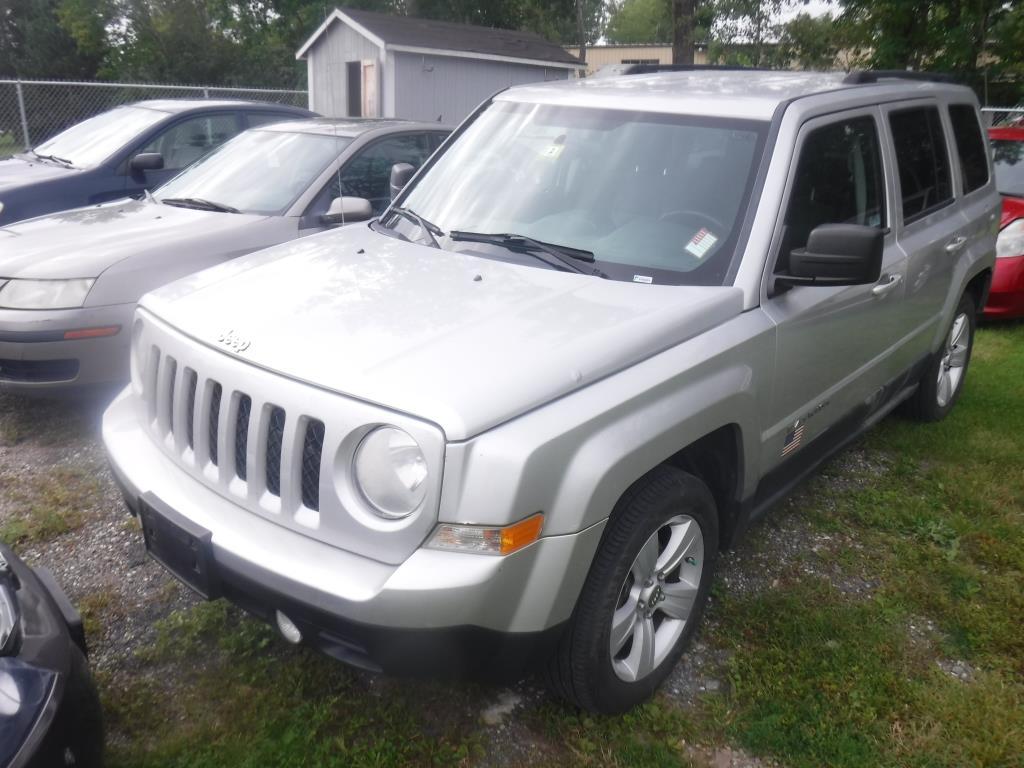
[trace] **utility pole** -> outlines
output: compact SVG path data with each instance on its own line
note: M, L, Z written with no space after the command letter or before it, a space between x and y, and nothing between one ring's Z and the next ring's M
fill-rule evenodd
M672 0L672 56L673 64L694 64L694 32L695 0Z

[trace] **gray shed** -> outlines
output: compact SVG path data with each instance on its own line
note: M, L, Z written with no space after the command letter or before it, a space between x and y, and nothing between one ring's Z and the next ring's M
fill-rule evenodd
M568 79L584 66L558 45L532 33L429 20L350 9L335 9L296 54L296 58L307 62L310 109L328 117L393 117L456 124L496 90L515 84Z

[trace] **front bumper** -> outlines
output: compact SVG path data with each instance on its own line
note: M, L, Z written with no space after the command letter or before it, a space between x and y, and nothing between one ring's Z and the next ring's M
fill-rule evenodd
M506 557L447 552L420 548L400 565L390 565L331 546L250 513L193 479L158 448L138 421L129 389L113 402L104 416L103 436L115 477L123 487L127 503L136 513L144 497L187 525L208 534L210 562L220 584L211 596L222 595L269 621L280 610L299 626L305 639L328 653L352 664L393 673L485 673L499 668L510 676L546 653L561 624L569 618L603 530L604 522L575 534L547 537Z
M7 695L0 723L0 763L12 768L46 768L59 765L98 766L101 762L103 747L102 717L98 697L87 666L81 620L49 572L42 569L34 571L11 554L7 548L0 545L0 549L19 582L17 597L22 613L23 640L17 656L0 658L0 685Z
M131 325L135 304L122 304L100 307L48 311L0 309L0 390L31 394L59 389L88 388L127 380L128 372ZM119 332L111 336L64 340L64 334L70 330L119 327Z
M984 311L984 317L991 319L1006 319L1024 317L1024 255L1013 257L1004 257L996 259L995 267L990 292Z

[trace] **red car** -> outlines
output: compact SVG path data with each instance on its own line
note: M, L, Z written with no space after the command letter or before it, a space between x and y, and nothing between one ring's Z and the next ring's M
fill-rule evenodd
M991 128L989 134L993 150L997 187L1003 198L1000 232L997 241L997 259L989 299L984 311L985 318L1005 318L1024 317L1024 125L1019 126Z

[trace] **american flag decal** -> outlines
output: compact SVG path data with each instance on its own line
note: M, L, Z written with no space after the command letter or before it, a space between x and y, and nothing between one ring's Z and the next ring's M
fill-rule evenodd
M804 425L802 421L797 421L792 428L786 435L782 451L782 456L785 457L791 454L801 445L804 429Z

